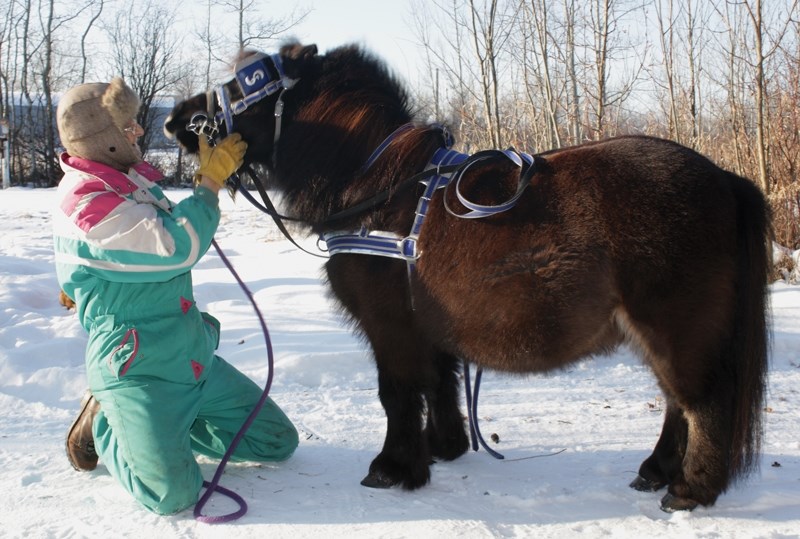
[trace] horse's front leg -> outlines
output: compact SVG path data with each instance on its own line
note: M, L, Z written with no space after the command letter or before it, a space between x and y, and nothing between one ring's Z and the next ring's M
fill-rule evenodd
M336 297L357 323L359 331L370 342L378 372L379 397L386 414L387 428L383 449L371 463L368 475L362 480L361 485L376 488L387 488L398 485L408 489L417 489L429 482L431 457L427 439L423 434L424 392L431 386L435 371L431 345L417 332L415 324L415 311L411 308L407 269L405 262L378 257L352 256L333 256L326 265L331 286Z
M426 438L422 434L422 424L423 400L419 381L414 376L400 375L397 362L406 362L407 358L395 357L381 357L376 350L376 360L378 364L379 398L385 410L387 421L387 433L382 451L371 463L368 474L360 483L365 486L375 488L387 488L398 485L410 490L426 485L430 478L429 464L431 458Z
M426 393L428 415L425 432L432 456L446 460L452 460L464 454L469 449L469 441L465 428L464 417L459 407L459 359L449 354L440 351L435 357L435 363L437 371L433 386Z

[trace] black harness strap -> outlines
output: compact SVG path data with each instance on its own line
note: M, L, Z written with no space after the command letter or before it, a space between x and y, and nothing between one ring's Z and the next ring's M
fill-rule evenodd
M395 188L381 192L350 207L329 216L322 223L329 224L358 214L375 207L385 202L393 195L401 192L437 174L445 174L453 172L457 169L458 164L434 169L425 170L399 183ZM280 214L274 206L267 192L256 173L250 165L246 165L242 170L248 174L260 195L263 204L257 201L240 181L235 183L235 190L242 193L250 202L264 213L272 217L281 231L291 240L291 236L285 230L282 220L295 221L303 221L301 219ZM296 244L292 239L292 243Z
M452 172L458 168L456 164L448 167L442 167L438 169L432 168L419 173L401 182L393 189L384 191L355 205L327 217L323 223L328 224L355 215L384 203L393 195L401 192L438 174L444 174Z
M247 190L242 184L240 179L237 178L238 181L237 190L243 194L252 204L271 217L282 234L296 247L302 251L313 256L323 258L327 258L327 256L311 252L299 245L293 238L283 223L284 220L297 221L301 221L299 219L281 215L276 209L264 187L257 175L249 164L243 169L250 177L255 185L263 201L263 205L258 202Z

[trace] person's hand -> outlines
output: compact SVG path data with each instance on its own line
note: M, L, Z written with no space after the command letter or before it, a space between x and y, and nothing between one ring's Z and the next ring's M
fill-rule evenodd
M210 147L205 136L199 136L199 156L200 164L195 174L195 180L199 183L203 177L210 179L221 187L224 185L225 180L233 174L242 164L247 145L238 133L232 133L215 146Z

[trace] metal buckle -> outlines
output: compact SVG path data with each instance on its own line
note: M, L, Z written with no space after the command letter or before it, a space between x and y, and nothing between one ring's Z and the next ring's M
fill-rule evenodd
M205 135L210 142L215 139L219 131L216 119L212 120L209 120L206 114L201 112L197 112L191 117L190 122L186 125L186 129L194 133L198 136Z
M417 248L418 238L415 236L407 236L401 240L400 244L400 248L401 254L407 259L412 260L416 260L421 256Z

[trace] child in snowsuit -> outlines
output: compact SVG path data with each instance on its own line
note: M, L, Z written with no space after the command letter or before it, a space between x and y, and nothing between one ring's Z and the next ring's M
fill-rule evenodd
M75 302L79 320L90 336L85 357L89 390L83 399L81 412L67 435L67 456L77 470L93 470L99 459L133 497L156 514L172 514L193 505L197 500L204 481L192 451L220 459L261 396L261 387L215 354L219 338L219 322L196 308L190 270L207 251L219 223L218 192L226 179L241 165L247 145L234 133L213 147L201 143L195 189L191 195L174 205L156 184L163 176L143 159L136 141L144 132L136 120L139 98L119 77L109 83L82 84L68 91L60 100L57 113L58 132L66 150L59 159L65 174L58 187L59 203L53 218L56 267L59 285ZM298 444L297 432L288 418L270 398L236 449L233 460L280 461L291 456Z

